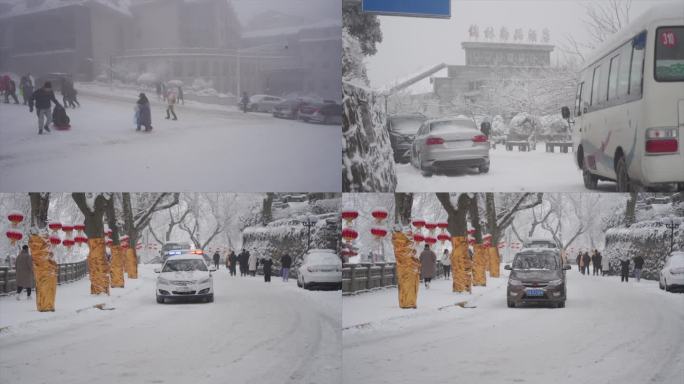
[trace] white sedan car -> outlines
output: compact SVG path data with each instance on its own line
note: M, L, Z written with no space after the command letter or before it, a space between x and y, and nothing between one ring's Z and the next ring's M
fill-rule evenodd
M660 288L669 291L676 289L684 289L684 252L679 251L677 252L672 252L660 272L659 283Z
M302 265L298 268L297 281L298 286L308 289L315 287L329 287L341 289L342 279L342 263L339 257L333 250L319 249L311 249L304 256Z
M212 267L208 267L203 257L195 254L188 253L169 257L163 264L162 269L155 269L155 273L159 273L156 283L156 297L158 303L164 303L165 300L172 299L197 299L212 302L214 298L213 279L211 272L216 270Z

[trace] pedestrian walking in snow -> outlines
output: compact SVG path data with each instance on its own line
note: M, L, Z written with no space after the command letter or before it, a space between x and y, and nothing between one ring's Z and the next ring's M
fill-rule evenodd
M16 94L16 90L17 90L15 81L7 76L6 75L7 79L5 91L5 103L9 105L10 99L9 101L10 96L14 101L15 104L19 104L19 102Z
M241 276L246 276L248 272L249 256L249 252L248 252L243 248L239 256L239 266L241 274Z
M178 103L185 105L184 104L184 97L182 85L181 87L180 84L177 88L178 94Z
M641 255L637 255L637 256L633 258L634 262L634 272L637 282L640 282L640 278L642 269L643 268L644 260L642 256Z
M136 104L136 123L137 127L136 131L140 131L142 126L146 127L145 128L145 132L150 132L153 128L151 122L151 113L150 104L148 99L144 93L140 93L139 98Z
M249 97L247 93L248 92L243 92L243 93L240 104L243 111L245 113L247 112L247 108L249 103Z
M248 256L248 263L249 273L252 277L256 276L257 267L258 259L256 255L257 254L250 254L248 250L247 252Z
M592 253L591 260L593 268L592 273L592 275L599 275L600 273L599 274L601 267L600 255L599 255L597 250L595 248Z
M584 252L583 259L584 270L586 275L590 275L590 268L591 258L588 252Z
M167 94L166 101L167 99L166 119L170 119L171 114L173 116L173 120L177 120L177 116L175 112L175 105L177 101L177 97L175 93L176 92L171 91Z
M38 119L39 134L43 134L43 130L50 132L49 125L52 121L52 107L51 102L58 106L62 107L55 97L50 81L44 83L43 87L35 91L29 99L29 109L32 114L35 105Z
M609 260L607 257L603 257L599 252L601 262L602 276L609 274L610 265Z
M424 249L421 253L419 258L421 265L421 277L424 281L426 289L429 289L431 281L435 274L436 264L437 258L435 254L430 248L428 244L425 244Z
M582 273L583 273L582 268L582 253L583 252L579 251L577 256L576 259L576 263L578 267L578 271Z
M162 83L158 81L155 85L156 89L156 93L158 97L158 100L162 100Z
M25 244L16 259L16 276L17 292L16 299L20 300L21 291L25 289L27 293L27 301L31 296L31 291L34 286L34 279L33 264L31 256L29 253L29 248Z
M32 81L30 73L28 73L20 78L20 88L22 93L23 103L24 105L28 105L30 97L33 93L34 89L33 81Z
M62 96L63 100L63 104L65 108L70 107L75 109L77 104L80 108L80 103L78 103L77 98L77 92L73 83L73 82L66 78L62 78L61 91Z
M217 250L213 255L213 259L214 265L217 270L219 269L220 256Z
M270 255L265 255L261 260L262 268L263 266L264 280L265 282L269 282L271 281L271 277L273 261Z
M289 277L289 273L292 263L292 259L287 252L281 258L281 273L282 281L284 282L288 282Z
M449 279L450 278L451 266L450 254L448 249L445 249L442 256L441 260L441 264L442 264L445 277L445 279Z
M628 282L629 274L629 270L630 260L628 259L622 259L620 260L621 266L621 282Z
M238 262L238 258L234 251L232 250L231 249L230 253L227 258L227 262L229 263L230 276L236 276L236 267Z

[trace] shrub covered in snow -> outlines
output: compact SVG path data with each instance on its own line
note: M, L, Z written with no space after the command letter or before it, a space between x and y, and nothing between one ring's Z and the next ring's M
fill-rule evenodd
M533 115L524 112L516 115L511 121L509 125L510 129L510 134L522 137L527 137L532 136L540 132L542 124L539 118Z
M619 274L620 268L620 260L632 259L638 255L642 256L645 261L641 277L657 280L661 269L670 251L671 234L673 237L673 250L684 250L684 230L682 226L672 232L665 225L670 222L668 218L661 217L656 219L638 222L629 227L612 228L606 231L605 241L606 245L602 256L609 258L611 274ZM634 268L632 263L630 268Z
M369 89L345 82L343 86L344 92L343 106L344 110L343 121L343 190L349 192L389 192L395 190L397 181L389 135L385 128L386 120L385 114L377 96Z

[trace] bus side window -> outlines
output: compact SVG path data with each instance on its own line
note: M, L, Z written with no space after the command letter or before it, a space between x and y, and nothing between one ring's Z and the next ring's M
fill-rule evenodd
M617 79L617 89L616 93L619 98L623 98L628 94L629 82L630 66L632 51L631 42L624 45L623 46L620 51L620 59L618 72Z
M577 88L576 98L575 103L575 116L581 116L582 114L581 105L582 93L584 82L580 82Z
M608 91L609 69L609 61L605 58L601 64L601 67L598 91L598 103L602 104L606 103Z
M598 105L599 101L599 92L600 74L601 67L599 64L594 70L592 80L592 88L590 101L590 105L593 106Z
M615 100L617 97L617 78L619 69L618 68L618 64L620 59L620 55L615 55L610 61L609 71L608 92L607 96L609 100Z
M640 96L642 92L643 68L645 53L646 32L643 32L632 39L632 55L630 77L630 81L629 94L633 96L637 95Z

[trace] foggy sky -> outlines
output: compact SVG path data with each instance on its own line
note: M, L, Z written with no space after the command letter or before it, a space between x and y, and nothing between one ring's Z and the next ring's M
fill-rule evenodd
M556 45L565 39L566 34L573 34L579 42L585 40L586 34L582 21L584 11L581 5L587 1L565 0L452 0L451 11L452 19L427 19L404 17L380 16L380 21L383 34L383 42L378 45L378 53L366 59L368 75L373 87L381 87L393 82L398 78L404 78L419 71L440 63L464 65L465 56L460 44L464 41L469 41L468 29L471 24L478 24L480 31L480 41L486 27L490 26L494 27L497 40L499 29L503 26L507 27L512 39L513 31L517 28L523 28L526 42L528 28L536 29L541 39L541 29L548 27L551 33L551 44ZM671 0L634 0L631 13L630 20L634 20L647 9L657 3L663 3ZM559 49L556 47L552 56L552 64L556 64Z

